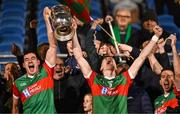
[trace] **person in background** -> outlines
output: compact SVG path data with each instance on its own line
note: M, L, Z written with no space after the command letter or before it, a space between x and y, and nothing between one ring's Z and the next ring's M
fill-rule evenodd
M151 62L155 64L153 64L154 69L159 69L160 75L160 80L159 82L163 90L163 94L155 99L154 105L155 109L155 113L159 114L164 113L179 113L180 111L180 91L177 89L178 85L176 84L180 83L179 76L177 72L178 64L179 64L179 60L177 56L176 45L175 47L176 41L176 36L171 34L167 39L166 42L169 40L171 40L170 44L173 49L173 66L175 70L176 73L174 73L173 69L170 67L162 67L156 59L157 58L151 58ZM163 44L165 45L165 41Z
M62 58L58 57L56 59L56 64L54 68L54 73L53 77L54 81L54 100L57 113L61 113L63 110L63 108L65 93L67 82L67 78L69 77L65 76L64 60Z
M43 13L45 22L47 29L47 33L49 44L49 48L46 54L46 58L44 63L42 67L40 67L40 61L36 52L29 50L26 52L24 52L23 60L23 66L26 70L26 74L17 79L13 85L13 100L12 113L18 113L18 99L20 98L23 104L23 113L56 113L55 107L54 104L54 95L53 90L54 86L53 77L54 70L53 68L55 65L57 50L57 42L55 38L54 37L49 18L51 11L48 7L45 7Z
M87 83L85 79L82 75L82 73L79 68L79 65L78 65L73 53L72 48L72 39L68 40L66 44L66 48L68 55L64 60L64 69L65 75L64 73L64 78L60 79L58 83L59 83L61 87L60 86L60 91L62 91L61 98L62 98L59 104L61 105L57 106L60 108L57 110L61 112L59 113L80 113L82 107L81 104L83 100L83 98L86 92L89 91L89 88ZM85 58L86 57L86 53L84 53ZM76 21L78 21L77 18Z
M4 97L2 101L3 103L3 107L2 107L4 111L2 112L7 113L11 113L12 107L12 89L14 82L20 75L19 69L16 63L7 63L5 66L4 77L6 80L6 85L5 89L6 88L4 92L5 92ZM20 107L20 104L19 103L18 107L21 111Z
M143 48L141 47L144 42L151 39L152 36L154 35L153 28L158 25L158 20L157 15L154 10L150 9L148 9L143 13L141 21L141 29L139 30L138 31L135 37L136 37L137 41L136 47L139 48ZM160 40L162 38L165 40L170 34L170 33L166 31L161 27L162 31L160 36ZM169 51L171 50L167 47L166 52L167 50Z
M84 99L83 106L85 114L92 114L93 110L92 108L93 106L92 94L91 93L87 93L86 95L85 93Z
M100 32L96 30L98 25L101 25L104 21L103 19L99 18L100 19L93 20L91 26L91 27L88 32L87 35L88 36L84 39L85 41L85 48L84 48L87 53L87 60L90 65L94 71L99 72L100 67L100 63L99 63L104 55L112 56L116 54L116 51L113 45L106 40L106 38L101 37ZM96 33L97 31L97 35Z
M175 76L175 80L174 83L178 91L179 89L180 91L180 82L179 84L180 80L180 69L179 71L180 67L180 58L178 54L178 52L176 48L176 41L177 39L175 35L173 35L170 37L169 38L171 42L171 45L173 57L173 64Z
M142 87L141 87L134 82L133 82L132 86L129 89L127 104L128 113L153 113L153 105L148 94L144 88Z
M107 23L112 22L113 31L117 42L120 43L127 44L133 47L137 46L136 45L136 41L135 37L134 37L136 33L139 30L137 29L133 27L132 28L131 21L132 17L130 9L128 7L119 5L116 5L113 11L113 17L109 15L108 14L105 18L105 22ZM105 31L102 31L102 34L105 34L105 38L109 38L108 40L110 40L114 45L114 41L110 38L106 35L107 34L103 32ZM109 25L107 28L107 24L104 24L107 31L110 31L109 29ZM112 32L108 32L110 33Z
M175 77L174 72L173 74L173 70L169 69L163 69L161 74L160 77L160 83L162 87L164 92L163 95L160 96L156 98L154 103L155 109L155 113L159 114L166 113L180 113L180 97L174 92L178 92L177 91L175 87L173 82Z

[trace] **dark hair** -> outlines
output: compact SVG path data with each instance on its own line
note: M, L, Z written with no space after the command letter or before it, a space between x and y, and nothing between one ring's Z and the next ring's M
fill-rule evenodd
M39 45L37 49L37 52L38 56L42 63L45 59L47 51L49 48L49 43L43 43Z
M145 21L152 20L153 20L158 23L158 20L156 12L152 9L150 9L146 10L143 14L142 19L141 23L142 21L142 25Z
M33 50L25 50L23 56L23 57L28 54L31 53L35 54L38 60L39 59L40 61L39 55L38 57L37 51ZM24 61L24 60L23 59L23 61Z
M12 63L11 70L10 71L12 74L14 78L15 81L18 77L19 77L20 73L19 69L16 63Z
M174 75L174 71L173 67L165 67L167 68L163 68L161 71L161 75L163 71L168 70L172 71Z

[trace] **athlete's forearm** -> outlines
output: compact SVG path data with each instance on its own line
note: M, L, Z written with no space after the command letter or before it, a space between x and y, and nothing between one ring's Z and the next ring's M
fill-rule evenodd
M161 71L163 68L157 60L153 54L152 54L148 56L148 59L153 72L155 72L158 76L161 72Z
M175 74L180 74L180 69L179 71L180 67L180 59L175 45L173 46L172 46L173 60L173 62Z
M150 53L154 46L158 40L158 37L154 35L149 43L141 52L139 56L133 63L130 67L129 69L131 72L133 77L130 78L134 79L137 73L144 62L147 57Z

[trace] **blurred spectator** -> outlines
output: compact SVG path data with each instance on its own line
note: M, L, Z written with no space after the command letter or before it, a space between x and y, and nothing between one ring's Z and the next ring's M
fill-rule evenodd
M105 0L101 1L104 3L103 9L105 9L104 12L105 15L114 13L112 12L114 8L117 4L120 4L128 6L131 10L132 13L134 12L136 14L132 14L133 16L135 20L138 19L139 16L141 16L141 13L143 9L144 9L146 4L145 4L144 0ZM134 16L138 16L136 17L134 17Z
M85 114L92 114L93 112L93 108L92 110L93 105L92 94L91 93L87 93L86 95L85 93L83 104Z
M65 113L79 113L77 112L81 111L81 104L83 100L84 95L89 89L88 85L86 81L82 75L82 73L79 68L79 65L77 63L75 58L74 57L72 50L72 40L68 40L66 44L66 49L68 53L68 55L66 59L65 57L64 63L65 71L65 75L63 79L61 79L59 83L62 83L62 88L61 88L63 92L63 97L60 102L61 104L60 112ZM86 56L85 52L84 55L85 56Z
M150 10L145 11L142 16L141 23L141 30L137 32L139 33L135 34L137 35L138 44L136 45L139 49L142 45L143 43L144 42L148 40L151 39L151 38L154 34L153 30L154 26L158 25L158 21L157 16L154 10L148 9ZM170 34L167 32L163 30L163 32L161 34L160 38L164 38L164 39L168 37Z
M70 73L68 74L73 76L80 73L80 70L78 65L74 57L72 50L72 40L70 40L69 42L68 40L66 47L68 51L68 56L65 61L65 65L68 69L68 67L70 68L68 70L70 71L66 73Z
M131 13L131 23L137 23L141 20L139 20L140 16L139 18L140 14L139 16L140 13L138 5L133 1L131 0L123 0L119 2L115 5L112 13L114 14L112 15L117 15L115 13L119 7L120 8L124 7L128 8Z
M57 57L56 60L56 64L54 68L54 76L53 74L54 82L54 100L57 113L58 113L62 112L63 108L65 93L64 94L66 87L66 83L67 77L65 77L65 73L64 62L62 58Z
M148 94L145 90L145 89L136 85L135 83L135 81L131 87L130 87L128 95L128 99L127 103L128 103L127 105L128 109L128 113L153 113L153 108L152 103Z
M14 83L14 82L20 75L19 69L16 63L7 63L5 66L4 79L5 77L6 83L5 89L4 91L5 93L2 101L3 105L2 108L3 106L3 112L6 113L11 113L12 107L12 87Z
M180 105L179 107L180 101L180 97L176 96L178 95L174 93L173 88L173 81L175 77L174 78L174 74L172 70L170 69L164 69L161 74L161 76L160 83L162 87L164 92L163 95L159 96L155 101L154 103L155 109L155 113L159 114L162 113L180 113Z
M162 67L156 59L156 58L151 55L151 57L149 59L152 66L152 69L159 73L160 75L160 85L162 86L163 90L163 95L160 96L156 98L154 103L155 109L155 113L159 113L157 114L164 113L176 113L180 112L180 107L179 105L180 101L179 97L180 93L178 89L176 89L177 83L179 83L179 77L177 69L179 65L179 61L177 55L176 46L175 48L175 43L176 37L174 35L170 35L169 38L167 38L166 43L167 41L167 40L171 40L171 43L167 45L171 45L173 49L173 56L175 56L173 61L174 63L174 69L176 69L176 73L178 74L174 74L172 69L169 67ZM164 46L165 43L164 43L160 45L163 46ZM175 87L174 85L175 83ZM174 87L174 91L173 89Z
M132 27L131 23L132 17L130 10L130 9L125 6L122 6L116 5L113 11L114 12L113 15L115 20L113 24L113 29L117 42L120 43L127 44L134 47L136 42L136 39L134 39L134 34L136 33L137 29L133 27ZM105 22L106 21L108 24L108 21L113 21L113 18L110 16L106 16Z
M3 107L5 100L4 102L4 98L6 95L6 82L5 78L1 75L0 76L0 101L1 99L0 106L0 113L6 112L4 110L4 105Z
M98 63L102 60L103 56L112 56L116 54L116 51L114 47L108 40L108 39L102 37L100 31L97 35L96 33L99 31L96 30L98 25L102 24L103 23L103 19L99 18L100 19L93 20L93 22L91 24L91 28L88 30L87 37L86 36L84 40L85 42L85 47L84 49L87 53L87 58L86 58L93 70L96 70L94 71L99 72L100 67L100 63Z
M26 33L24 50L30 50L28 49L35 50L37 49L37 32L36 34L37 20L35 19L31 19L33 20L27 21L28 25L26 28Z
M11 45L11 53L16 57L19 67L20 65L20 70L21 74L25 74L26 72L25 68L23 68L23 55L19 47L19 46L14 43Z
M174 83L177 89L180 90L180 82L179 84L180 80L180 69L179 71L180 67L180 59L179 55L177 51L176 42L177 38L175 37L177 36L171 35L171 37L169 37L169 38L171 42L172 51L173 57L173 64L175 76L175 80Z
M152 52L149 54L148 59L142 68L142 70L139 75L141 75L142 76L138 79L136 80L139 80L143 82L143 87L145 88L149 95L152 102L154 102L155 98L160 95L162 94L161 85L160 87L159 80L160 80L159 75L160 74L162 69L161 67L155 68L154 63L152 60L153 58L157 59L157 60L161 66L163 66L165 68L169 68L170 66L170 62L167 54L164 48L164 39L160 39L157 43L153 48ZM143 43L143 47L145 47L146 43L148 44L148 41L147 41ZM152 80L150 83L149 80Z
M44 43L40 44L37 48L37 51L38 55L40 58L41 62L44 62L46 55L47 51L49 48L49 43Z

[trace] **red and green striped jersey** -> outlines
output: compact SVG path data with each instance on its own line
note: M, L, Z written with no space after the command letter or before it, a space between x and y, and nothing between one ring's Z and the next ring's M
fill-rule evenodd
M109 80L100 75L93 71L90 76L87 80L92 92L93 98L93 113L111 114L114 113L120 114L121 113L127 113L127 99L128 91L129 87L132 82L132 80L129 75L128 71L125 72L117 76L116 78Z
M36 113L41 114L39 113L49 114L56 113L54 103L53 86L54 86L53 77L52 78L53 74L54 68L50 68L45 62L40 70L40 73L35 76L32 78L28 77L26 74L16 80L13 86L13 97L16 98L21 98L21 100L23 104L23 113L32 113L30 114Z
M169 95L166 97L163 95L160 96L155 99L155 104L154 102L155 109L155 113L160 114L166 114L167 107L170 107L174 109L175 108L178 106L178 98L177 100L176 96L172 90Z

